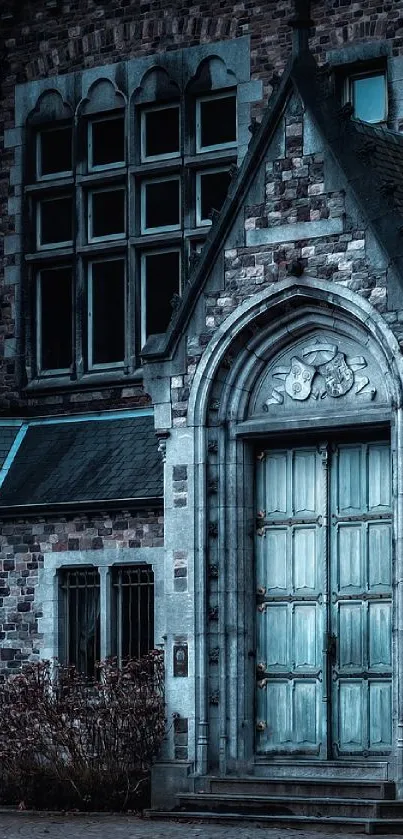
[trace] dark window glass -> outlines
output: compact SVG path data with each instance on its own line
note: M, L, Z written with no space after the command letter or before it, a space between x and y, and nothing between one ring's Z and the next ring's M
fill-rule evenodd
M124 141L124 120L123 115L109 119L92 122L91 126L92 136L92 155L91 166L103 166L114 163L124 162L125 158Z
M72 360L72 273L70 268L63 268L43 270L40 275L40 310L39 314L40 330L40 366L42 370L65 369L70 367Z
M102 262L96 262L92 264L92 300L91 304L92 320L92 364L103 364L124 361L124 315L125 311L124 300L125 285L124 280L124 261L119 259Z
M145 128L145 133L143 154L147 157L171 154L179 152L180 141L179 118L179 108L175 106L145 112L143 117Z
M167 226L179 225L180 217L180 182L178 178L173 180L159 181L152 182L145 184L145 228L157 228Z
M93 192L91 196L92 212L92 228L91 233L92 237L100 237L123 233L125 232L125 194L123 189L117 190L109 190Z
M237 134L236 127L236 99L235 95L224 97L214 98L200 102L200 147L206 147L220 145L235 142Z
M52 129L42 131L39 136L39 175L44 176L72 170L72 129L70 125L65 127Z
M386 79L383 73L382 74L362 76L351 80L353 105L354 109L354 116L358 119L371 123L379 122L386 119Z
M179 294L180 288L180 254L176 251L161 253L147 254L145 258L146 309L146 338L149 334L166 332L172 313L172 301L175 294Z
M89 676L94 676L96 662L100 660L100 586L99 575L97 571L88 569L72 570L64 572L62 579L63 609L64 626L63 630L64 644L65 648L63 657L64 663L75 666L79 671Z
M41 216L40 223L40 245L53 244L61 242L68 242L72 240L72 197L63 197L41 202L40 207L40 212Z
M140 566L138 567L121 567L113 569L114 605L114 651L120 661L129 658L137 658L149 652L154 647L154 577L152 569L148 566Z
M200 208L201 220L204 221L211 218L211 214L213 210L220 211L226 197L231 177L229 172L216 172L214 173L205 173L200 175Z

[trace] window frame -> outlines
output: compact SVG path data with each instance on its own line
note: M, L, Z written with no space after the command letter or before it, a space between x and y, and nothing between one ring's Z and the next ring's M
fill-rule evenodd
M238 109L240 88L235 57L231 57L231 75L224 78L214 65L211 79L197 73L195 65L162 68L167 75L163 84L146 74L144 85L137 87L131 74L128 93L119 89L119 76L104 79L103 69L68 73L68 80L49 79L39 93L30 84L18 103L21 125L27 125L26 166L18 164L30 233L26 249L19 233L15 236L24 255L24 280L31 309L25 340L27 357L25 389L34 391L53 387L65 389L108 381L137 381L141 376L141 333L144 339L146 315L140 311L147 298L145 292L147 269L141 272L142 251L157 254L173 250L179 255L168 262L164 287L164 262L156 260L152 276L153 293L149 297L148 323L152 330L166 328L169 298L182 293L183 284L194 268L189 241L198 238L201 247L210 229L208 218L196 229L195 170L209 166L224 168L238 159L240 130L246 126L246 108ZM120 336L101 332L101 326L109 324L107 304L96 307L94 275L87 277L87 267L122 255L125 261L125 362L93 364L93 349L100 358L118 356L122 347ZM72 360L68 367L42 369L42 360L66 360L68 335L67 282L63 282L63 296L58 312L64 312L62 344L59 348L51 319L52 304L57 305L50 278L43 284L41 266L56 267L71 261L72 291L71 331L72 339ZM195 149L196 109L203 110L204 137L230 136L232 140ZM121 188L125 192L109 225L101 197L96 204L97 193ZM165 183L165 192L174 198L159 210L158 183L175 180L175 186ZM49 202L66 198L59 225ZM230 117L221 129L216 121L222 99ZM41 170L58 166L60 160L72 168L44 175ZM146 139L151 150L169 146L175 151L147 155ZM167 110L167 140L157 132ZM43 323L36 325L35 314L45 300ZM64 227L70 238L57 242L43 242L58 236ZM94 346L93 314L97 313L98 339ZM113 309L120 324L121 303L119 296ZM120 228L120 232L93 235L107 227ZM204 45L205 60L213 60L211 45ZM172 217L174 224L146 225ZM106 163L94 163L117 155L121 159ZM64 206L71 207L71 224L63 210ZM160 273L162 311L158 311ZM128 65L141 68L136 59ZM199 51L193 55L200 66ZM242 72L248 76L246 60ZM204 110L203 102L214 103ZM144 217L147 202L149 221ZM237 57L244 59L244 50Z
M204 168L206 169L200 169L196 171L195 194L196 222L196 227L209 227L213 224L211 219L203 219L201 213L202 198L201 189L201 180L202 176L212 174L226 173L229 174L229 165L225 166Z
M86 343L87 351L87 364L88 372L121 369L125 367L127 350L127 278L128 274L127 267L127 257L116 253L105 256L101 256L95 253L87 259L87 306L86 317L87 339ZM120 261L123 263L123 286L124 308L123 338L124 344L124 357L122 361L115 362L93 363L93 348L92 344L93 330L93 310L92 306L93 294L93 277L92 266L97 263L113 262Z
M46 125L39 127L35 134L35 180L38 182L43 182L55 180L61 178L71 177L73 173L73 126L71 122L52 125ZM43 134L65 129L70 127L71 133L71 149L72 165L70 169L66 170L60 170L53 173L45 174L41 174L41 139Z
M182 181L181 174L168 174L154 177L147 177L142 179L140 187L140 231L141 235L146 235L171 232L180 231L182 227ZM168 182L169 181L178 181L178 223L170 225L151 227L146 227L146 211L147 207L146 200L146 189L149 184L155 184Z
M141 347L143 347L148 339L147 332L147 291L146 262L147 257L151 255L154 256L165 253L177 252L179 256L178 265L179 263L178 290L179 297L182 293L182 250L180 246L174 246L169 246L145 249L141 252L140 265L140 296L141 300L140 305L141 314L140 323L140 335Z
M381 120L373 121L364 120L353 112L352 118L356 120L361 121L369 125L380 125L387 122L388 116L389 101L388 90L388 79L386 67L372 67L367 69L362 68L361 71L357 68L346 75L344 82L344 103L350 103L354 110L354 99L353 88L354 82L366 78L382 76L384 83L384 115Z
M124 588L140 591L142 587L147 589L148 607L151 603L151 620L148 614L147 629L147 638L152 633L152 646L148 646L147 652L154 648L155 640L155 580L154 569L150 563L133 563L131 564L116 564L111 567L111 643L113 654L117 659L120 666L125 659L122 654L123 632L123 606L122 601ZM143 571L149 576L146 583L141 582L128 584L122 583L121 578L116 583L116 578L124 572L136 572L139 578ZM139 621L138 642L141 646L142 622ZM129 657L139 658L147 653L140 650L137 655ZM150 632L150 624L152 632Z
M182 136L181 113L181 107L180 102L172 102L170 103L158 104L149 106L142 108L140 118L140 160L142 164L145 164L157 161L170 160L181 158ZM164 110L174 107L177 108L179 121L179 138L178 151L165 153L157 155L146 155L146 117L148 113Z
M65 368L42 368L42 288L41 275L43 271L69 269L71 273L72 317L71 329L72 343L72 351L74 346L74 285L73 266L68 263L60 263L50 266L42 264L35 269L35 322L36 326L35 345L35 362L38 373L41 377L52 378L56 375L70 374L73 364L73 352L70 366Z
M94 186L88 189L87 194L87 240L88 244L126 240L128 238L127 225L127 191L125 185L118 184L111 186L105 184L101 185L97 182ZM124 205L123 209L124 225L125 230L121 233L113 233L100 236L92 236L93 211L92 200L94 193L109 192L117 192L121 190L124 194Z
M232 88L225 93L225 89L218 93L207 94L200 96L196 99L195 128L196 146L196 153L199 154L227 149L236 149L238 144L238 110L237 91ZM205 146L201 144L201 130L202 126L201 111L201 105L203 102L222 99L225 98L234 98L235 102L235 121L236 135L233 141Z
M64 666L75 666L78 672L82 673L86 676L91 677L95 676L95 667L97 660L99 661L101 657L101 623L102 619L101 606L101 579L100 568L92 564L77 564L64 566L59 569L58 578L58 594L59 598L58 621L59 628L58 639L59 656ZM99 613L97 617L98 627L98 635L95 631L94 656L94 673L90 673L86 670L82 672L75 663L70 660L70 644L71 640L70 627L70 610L69 593L72 589L77 590L80 586L70 586L67 581L71 575L79 575L80 573L85 574L92 573L95 579L96 577L99 584L89 587L93 590L98 590L98 599ZM77 631L79 625L77 622L75 626ZM95 656L98 650L99 656ZM88 589L88 586L82 587Z
M89 174L108 171L111 169L121 169L127 165L126 121L125 111L121 111L121 117L123 121L124 143L124 156L123 160L113 162L104 164L93 164L92 159L93 149L92 126L96 123L111 121L117 118L120 112L116 112L106 113L101 116L95 115L88 118L87 131L87 147L86 151L87 167Z
M64 195L60 194L47 197L41 195L36 197L35 202L35 242L37 251L45 251L72 247L74 240L74 233L73 214L74 206L73 195ZM42 227L42 213L41 209L43 204L61 200L65 200L69 198L71 201L71 229L72 237L68 240L61 240L56 242L46 243L41 243Z
M100 661L112 656L118 658L120 665L123 659L119 654L119 638L122 634L122 627L118 627L118 607L114 577L121 571L134 571L139 575L143 571L147 571L149 578L147 585L152 613L151 625L152 629L152 644L144 655L155 648L157 633L162 631L162 627L158 625L157 595L156 580L159 575L155 560L155 551L159 552L161 561L163 549L147 548L154 557L137 559L133 557L110 563L104 557L87 559L84 553L80 551L77 559L58 562L56 566L54 565L55 557L52 557L52 569L48 568L48 573L56 574L55 600L53 601L54 615L56 619L57 633L54 638L55 649L51 651L54 657L58 658L64 666L71 664L69 660L70 638L70 625L68 609L68 597L69 587L65 585L65 580L71 575L89 572L97 576L99 595L99 641ZM147 638L151 634L147 623ZM139 550L144 554L144 549Z

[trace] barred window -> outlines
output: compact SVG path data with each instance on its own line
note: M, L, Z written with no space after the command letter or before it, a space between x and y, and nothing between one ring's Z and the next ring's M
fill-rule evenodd
M114 653L120 662L128 658L137 658L147 653L154 645L154 576L151 566L135 566L125 567L114 567L112 574L114 597L113 620L113 635Z
M120 663L129 658L139 658L154 648L154 575L151 565L114 566L107 575L100 575L97 569L89 566L63 569L61 573L59 620L59 656L62 663L76 667L79 671L91 677L96 673L96 665L103 657L116 656ZM102 596L105 607L101 610L101 586L105 586ZM111 583L106 583L107 577Z
M63 648L61 657L64 664L73 665L80 671L90 676L94 675L96 662L100 660L100 580L98 570L89 568L69 569L63 572L61 585L62 599L61 609L62 625L61 635Z

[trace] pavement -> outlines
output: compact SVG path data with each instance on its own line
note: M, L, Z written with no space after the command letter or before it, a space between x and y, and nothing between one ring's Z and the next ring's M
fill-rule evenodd
M0 813L0 839L302 839L333 839L338 834L321 832L303 831L296 829L281 829L253 826L239 826L235 824L217 824L196 822L152 821L128 815L117 816L111 815L60 815L22 812ZM356 839L360 834L343 834L343 839ZM391 834L387 839L395 839Z

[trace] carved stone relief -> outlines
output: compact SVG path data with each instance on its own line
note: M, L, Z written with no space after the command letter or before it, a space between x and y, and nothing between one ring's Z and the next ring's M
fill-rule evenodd
M386 395L381 373L368 351L350 339L342 339L338 336L317 335L299 342L285 352L270 365L267 373L258 387L253 403L252 414L287 412L298 410L337 410L341 401L350 402L350 409L362 402L386 401Z

